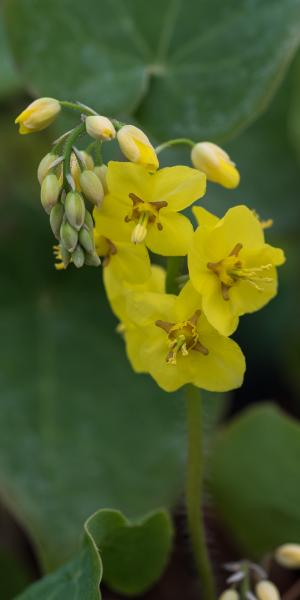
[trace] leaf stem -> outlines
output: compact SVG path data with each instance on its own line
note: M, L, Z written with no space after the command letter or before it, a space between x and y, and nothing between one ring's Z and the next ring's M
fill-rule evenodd
M188 458L187 463L186 492L186 498L187 516L189 533L193 550L195 563L202 583L202 594L203 600L216 600L215 584L213 573L206 544L204 522L201 506L202 501L203 481L203 413L201 396L198 390L190 384L187 388L187 397L186 401L187 413Z
M244 577L240 585L241 599L243 600L247 600L247 594L250 590L250 582L249 569L249 565L247 561L244 561L244 562L241 569L244 573Z
M162 151L170 147L177 145L187 145L191 147L192 147L196 144L193 140L186 138L176 138L178 139L174 139L167 141L156 147L155 152L156 150L156 154L158 154Z

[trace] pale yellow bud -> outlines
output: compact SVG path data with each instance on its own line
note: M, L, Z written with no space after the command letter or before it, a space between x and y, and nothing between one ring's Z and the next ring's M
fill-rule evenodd
M255 592L258 599L259 600L280 600L280 595L278 590L276 586L270 581L265 580L258 583L255 588Z
M66 197L65 202L65 212L67 219L71 226L75 228L78 231L82 226L84 222L85 218L85 206L84 201L80 193L76 192L69 192Z
M219 600L239 600L240 597L237 591L233 589L229 589L225 591L224 591L219 598Z
M235 164L231 160L228 154L220 147L210 142L202 142L196 144L193 148L191 154L191 159L194 167L206 174L208 180L219 184L226 188L232 189L238 186L240 181L240 176Z
M36 132L44 129L50 125L54 121L61 109L60 103L56 99L44 97L46 98L40 98L31 103L16 119L15 123L19 124L19 134L26 134Z
M100 180L102 184L104 192L106 195L108 193L107 178L107 173L108 169L107 165L104 164L100 166L96 166L94 169L94 173L95 172L97 176Z
M293 569L297 569L300 568L300 544L295 544L289 543L280 546L276 551L275 554L276 561L282 566Z
M94 116L88 116L85 121L87 134L91 137L97 140L109 141L115 138L116 132L113 123L105 116L96 115Z
M44 179L42 183L41 190L41 202L44 209L49 215L53 207L54 207L58 200L60 192L60 187L59 182L57 178L54 174L48 174Z
M149 171L155 171L159 166L158 159L154 149L145 133L138 128L132 125L125 125L117 132L117 138L122 152L127 159L132 162L144 165Z
M71 169L71 174L75 183L77 191L81 191L80 180L81 169L76 156L74 152L71 155L70 167ZM92 156L85 151L80 151L79 153L85 168L90 170L94 170L94 162Z
M57 160L58 156L54 154L48 153L42 159L39 164L37 172L37 177L40 184L41 185L50 168L53 163Z
M104 196L104 192L102 184L100 180L94 171L88 170L84 170L80 175L80 185L82 192L88 200L98 207L100 206L103 200Z

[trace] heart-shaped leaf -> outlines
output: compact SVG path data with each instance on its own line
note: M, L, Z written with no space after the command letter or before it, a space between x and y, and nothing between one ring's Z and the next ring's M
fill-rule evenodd
M225 136L252 120L268 102L299 42L300 36L300 8L298 0L239 0L238 5L235 0L189 0L188 4L180 0L152 0L151 4L133 0L125 3L120 0L87 0L83 3L55 0L46 4L36 0L7 0L7 27L13 51L31 90L40 95L51 95L69 100L70 92L76 99L93 104L102 112L116 115L136 111L136 118L157 137L189 135L196 138Z
M54 600L72 600L76 597L86 600L97 600L101 597L99 587L102 577L111 588L125 595L134 596L144 592L159 579L166 565L170 553L173 534L173 528L168 514L164 511L157 511L135 523L129 521L118 511L104 509L97 512L87 520L84 528L85 532L81 551L73 560L35 584L18 597L18 600Z
M249 410L224 429L219 438L212 456L211 486L216 504L228 529L249 555L259 557L285 542L300 542L300 482L299 473L300 451L300 425L283 414L273 406L266 404Z

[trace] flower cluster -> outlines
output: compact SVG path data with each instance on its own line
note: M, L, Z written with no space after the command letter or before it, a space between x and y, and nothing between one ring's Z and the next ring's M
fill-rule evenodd
M112 308L121 323L119 329L124 337L129 359L136 373L149 373L164 390L173 391L188 383L210 391L225 391L241 386L245 369L245 360L239 345L229 337L237 328L240 316L260 309L277 293L277 267L284 262L284 252L265 243L264 230L266 226L253 211L243 205L231 207L221 219L196 204L193 209L197 225L195 231L191 220L182 212L200 200L206 192L207 179L231 189L239 184L239 172L225 151L210 142L195 143L190 140L172 140L155 150L146 135L139 128L99 115L84 105L44 98L34 101L17 119L22 134L37 131L49 125L64 106L81 112L81 124L55 141L52 151L42 160L38 170L43 207L50 216L50 225L59 243L55 253L61 260L57 268L66 268L70 261L78 267L88 264L97 265L102 257L104 284ZM159 169L158 155L164 148L182 142L191 145L191 166L176 166ZM114 138L128 161L103 163L102 144ZM85 133L93 140L83 152L76 147L77 139ZM187 274L170 276L171 269L180 262L187 265ZM169 270L150 262L153 255L168 258ZM93 205L93 219L87 207L87 201Z

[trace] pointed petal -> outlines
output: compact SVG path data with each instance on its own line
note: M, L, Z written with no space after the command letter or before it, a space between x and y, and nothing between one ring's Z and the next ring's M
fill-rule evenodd
M193 233L193 228L191 223L187 217L178 213L166 213L161 210L160 221L163 230L159 230L155 223L149 228L146 239L146 244L152 252L165 256L183 256L187 254L191 241Z
M203 196L206 190L206 176L202 173L190 167L184 166L166 167L157 172L153 178L154 183L153 190L153 201L165 201L169 204L165 211L180 211L188 207L195 201Z

